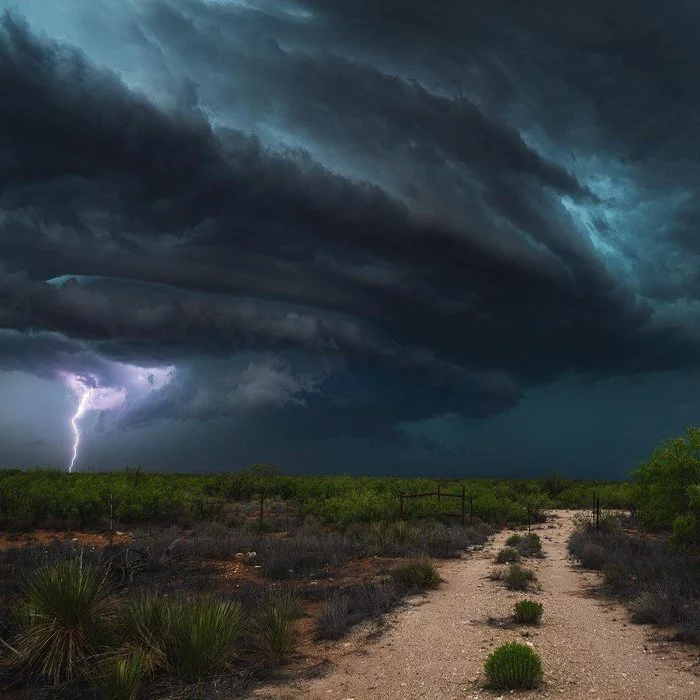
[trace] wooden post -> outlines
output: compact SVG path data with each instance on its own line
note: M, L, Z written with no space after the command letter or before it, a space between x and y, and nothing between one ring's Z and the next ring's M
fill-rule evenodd
M464 484L462 487L461 516L461 523L463 527L465 524L466 496L466 490Z
M110 492L109 497L109 544L111 547L113 543L114 521L113 494L114 493Z
M437 489L437 501L438 505L440 504L441 500L441 488L439 483L438 482Z
M400 492L400 520L404 521L404 494Z

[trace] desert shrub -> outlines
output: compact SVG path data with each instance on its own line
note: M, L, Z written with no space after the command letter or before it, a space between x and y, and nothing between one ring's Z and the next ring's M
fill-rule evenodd
M511 564L507 571L504 579L506 587L512 590L527 590L532 582L536 580L535 574L532 570L524 568L517 564Z
M294 650L296 623L303 613L302 605L293 588L284 588L269 590L262 601L255 623L259 645L266 659L273 663L280 663L287 659Z
M513 563L517 562L519 558L518 553L516 549L512 547L505 547L499 551L496 557L496 563L501 564L509 563Z
M634 621L673 626L687 639L700 641L700 616L697 612L700 607L700 560L687 553L673 548L667 539L661 537L645 538L618 530L597 533L593 529L582 524L572 534L569 540L569 552L580 561L582 565L601 570L608 590L629 602Z
M508 537L506 541L505 546L510 547L517 547L523 537L519 534L516 533Z
M507 573L507 568L502 566L498 567L494 567L488 574L488 578L493 581L504 581L506 577Z
M147 670L140 654L132 654L122 655L112 654L99 664L96 672L92 675L91 684L99 700L138 700Z
M506 547L514 548L519 556L525 557L536 556L540 556L542 551L542 546L540 538L536 533L529 533L522 535L517 533L510 536L506 541Z
M353 557L361 551L356 541L335 533L314 532L306 533L302 531L293 537L277 538L267 541L264 549L257 548L263 562L263 573L269 578L278 580L307 575L323 573L324 567L331 566Z
M207 559L229 559L242 552L246 552L257 548L257 540L246 530L239 528L230 528L218 522L204 522L196 525L183 537L177 538L176 530L164 538L166 542L170 538L170 542L177 539L175 553L178 558L198 560Z
M535 533L529 533L522 537L516 548L521 557L541 556L542 552L542 544L539 536Z
M535 601L527 599L516 602L514 610L515 622L523 624L538 624L541 618L543 610L543 605Z
M398 589L406 591L418 591L438 588L441 581L439 574L432 564L426 560L416 560L399 564L391 569L389 572L390 577Z
M339 639L353 626L367 619L380 616L391 610L400 599L399 592L393 583L367 583L350 587L342 591L335 591L328 600L325 608L316 619L316 639Z
M541 660L538 654L528 646L515 642L510 642L502 645L489 655L485 663L485 672L488 683L492 688L507 689L529 689L537 687L541 682L543 673Z
M580 563L586 568L597 570L602 569L605 564L606 558L605 548L601 544L593 543L588 543L582 549L580 555Z
M105 570L74 559L37 570L26 584L23 603L18 611L17 620L20 630L12 645L16 651L11 663L27 675L40 677L53 683L74 679L82 669L84 662L99 650L107 622L113 613Z

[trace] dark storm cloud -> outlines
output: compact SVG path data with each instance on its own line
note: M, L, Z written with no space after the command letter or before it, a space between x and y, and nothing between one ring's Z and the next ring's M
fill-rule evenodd
M256 418L262 427L284 422L286 436L352 434L397 440L394 424L446 412L482 418L516 406L524 389L573 371L595 377L696 364L695 309L676 302L694 298L696 281L677 256L697 244L698 138L691 125L700 103L688 79L700 58L680 13L661 16L655 5L636 2L631 30L621 24L631 5L562 8L561 3L440 3L440 9L410 2L275 3L259 7L174 0L129 6L127 45L178 88L167 110L126 87L115 73L95 67L82 52L38 36L16 15L5 15L0 32L0 235L0 326L10 329L0 339L2 366L46 373L46 367L109 372L108 362L178 362L188 370L120 418L123 425L141 425L160 417L205 419L265 405ZM667 215L670 240L654 239L615 218L643 205L645 191L659 197L679 196ZM631 200L610 202L595 177L631 173L635 163ZM601 147L612 156L611 172L595 172ZM92 277L58 287L45 281L66 274ZM271 353L268 359L239 364L245 353ZM616 256L632 265L634 276L621 275ZM673 273L664 279L653 270L660 261ZM682 166L686 199L672 169ZM576 219L590 211L590 228ZM596 235L614 252L602 253ZM306 360L284 364L295 352Z

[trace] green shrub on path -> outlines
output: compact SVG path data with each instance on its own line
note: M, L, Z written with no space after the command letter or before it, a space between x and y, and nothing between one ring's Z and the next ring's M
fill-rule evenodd
M105 578L105 571L76 559L63 562L37 570L27 583L25 590L25 601L17 613L21 630L12 643L16 653L11 661L12 665L28 675L40 677L52 683L75 679L83 670L85 661L96 654L100 649L106 623L114 612L109 598L111 592Z
M489 655L485 663L485 672L488 684L491 688L502 689L530 689L535 688L540 684L543 675L541 659L537 653L530 647L516 642L510 642L502 645Z
M506 587L512 590L527 590L530 584L536 580L535 574L532 570L524 568L517 564L512 564L509 568L505 577L505 581Z
M511 547L505 547L499 551L496 558L496 563L500 564L509 563L515 563L519 558L518 553L515 548Z
M527 599L526 599L517 602L514 607L515 621L522 624L538 624L541 618L543 610L543 604Z

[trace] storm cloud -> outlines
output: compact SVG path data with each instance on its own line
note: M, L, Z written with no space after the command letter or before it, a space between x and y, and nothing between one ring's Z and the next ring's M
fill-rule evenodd
M95 424L124 436L158 422L245 421L252 443L273 432L282 446L329 440L363 440L380 450L438 443L424 435L411 438L405 427L441 417L492 420L512 410L527 411L528 395L572 379L589 383L692 373L698 368L700 99L693 83L700 61L696 34L700 13L691 2L593 2L575 8L546 0L522 5L510 2L273 2L261 4L188 0L66 2L58 19L41 2L31 0L1 17L0 39L0 368L50 378L69 371L117 387L122 365L176 367L172 381Z

